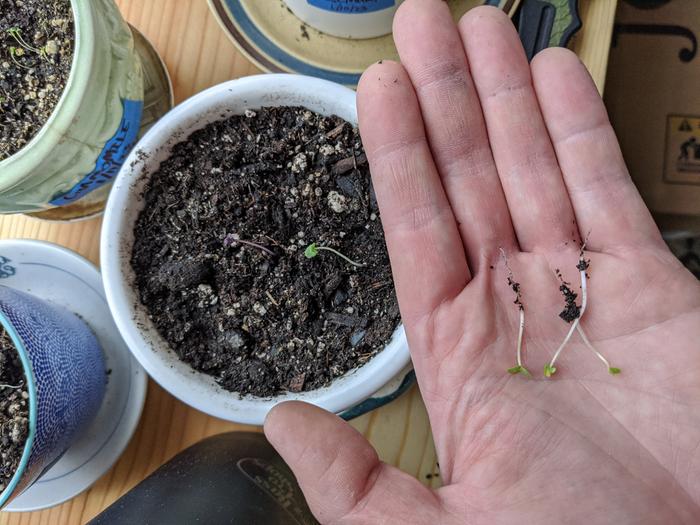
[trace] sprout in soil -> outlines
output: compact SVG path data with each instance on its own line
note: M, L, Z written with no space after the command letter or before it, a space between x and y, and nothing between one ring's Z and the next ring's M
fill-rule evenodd
M255 242L244 240L239 238L238 234L227 234L223 241L224 246L229 246L237 244L241 244L255 248L268 254L274 256L275 254L272 250L262 245Z
M588 294L587 293L587 271L590 265L590 261L585 259L585 250L586 242L585 240L580 250L578 262L576 266L580 274L581 290L581 306L579 307L576 303L577 294L571 290L568 283L564 281L561 274L557 269L556 274L560 281L560 290L565 298L565 308L559 315L566 323L572 323L570 328L566 336L554 354L551 360L544 368L544 376L550 378L556 371L555 362L572 337L574 331L578 332L584 343L604 364L610 374L617 375L622 371L618 368L612 367L608 361L592 344L581 326L580 321L586 311Z
M23 38L21 34L21 29L17 27L13 27L6 30L6 31L20 46L28 51L33 52L39 55L43 58L47 58L46 47L39 48L29 45Z
M32 69L27 66L24 65L16 59L19 57L24 54L23 49L12 46L9 49L11 59L17 66L22 68L25 69Z
M527 377L531 376L530 372L523 366L522 359L522 345L524 332L525 322L524 306L522 302L522 295L520 283L515 281L512 270L509 265L505 251L500 247L501 255L508 273L507 281L509 286L514 292L516 297L514 303L518 306L519 314L519 323L518 336L516 346L516 366L509 368L508 371L511 374L521 374Z
M332 248L324 246L320 246L315 243L312 243L306 247L304 253L305 257L310 259L316 257L319 253L319 251L324 250L332 253L343 259L352 265L356 267L364 267L367 265L364 263L359 263L354 261L348 257L336 250Z

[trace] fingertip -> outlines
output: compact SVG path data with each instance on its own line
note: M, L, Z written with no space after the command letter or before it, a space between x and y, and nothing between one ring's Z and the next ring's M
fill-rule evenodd
M481 27L486 23L507 24L513 26L510 18L502 9L495 6L485 5L481 5L468 10L461 18L458 23L459 29L470 30L475 27Z
M400 76L405 75L405 71L400 63L393 60L381 60L370 65L363 73L358 83L357 89L358 99L366 98L366 96L375 94L377 89L384 87L389 87L387 81Z
M393 20L393 31L394 36L406 32L410 34L412 29L416 23L416 18L427 15L433 15L440 10L450 12L448 4L443 0L405 0L398 8Z
M578 56L572 51L563 47L550 47L539 52L531 61L531 67L532 71L542 74L546 74L550 71L561 71L561 69L578 68L585 67Z
M369 156L378 147L387 142L395 134L411 134L415 132L416 123L420 122L418 106L413 89L405 69L400 63L390 60L384 60L370 66L363 74L358 85L357 94L358 120L365 148ZM402 113L406 125L400 129L392 124Z

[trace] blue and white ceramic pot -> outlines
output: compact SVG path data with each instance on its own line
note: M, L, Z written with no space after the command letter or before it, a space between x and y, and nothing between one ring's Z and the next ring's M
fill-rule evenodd
M28 434L19 466L9 483L0 493L0 508L29 487L44 472L56 462L97 413L103 398L107 379L103 354L98 341L88 326L79 318L61 307L48 303L29 294L0 285L0 322L13 341L23 367L28 394L29 410Z

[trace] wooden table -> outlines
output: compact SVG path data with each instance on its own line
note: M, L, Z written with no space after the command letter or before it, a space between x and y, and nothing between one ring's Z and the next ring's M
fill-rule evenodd
M215 419L184 405L151 381L141 423L129 446L117 464L87 492L60 506L40 512L19 514L1 513L0 525L68 525L85 523L178 452L207 436L227 431L251 428ZM236 49L211 15L205 0L116 0L126 19L152 41L167 64L173 80L176 101L180 101L214 84L258 72ZM384 461L397 466L429 485L438 486L436 458L427 415L419 391L415 388L391 404L355 420L352 424L371 441ZM47 240L68 247L98 264L100 219L73 224L48 223L18 215L0 217L0 238L27 238ZM573 47L587 66L601 90L604 82L614 14L617 0L581 0L581 12L585 30L578 34Z

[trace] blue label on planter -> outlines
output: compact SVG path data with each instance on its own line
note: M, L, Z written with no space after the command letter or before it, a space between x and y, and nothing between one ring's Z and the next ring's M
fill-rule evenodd
M116 176L123 163L136 141L140 126L143 107L143 101L123 100L124 111L123 117L115 135L106 143L96 162L95 168L71 189L50 201L51 205L60 206L72 203L109 182Z
M396 0L306 0L309 4L318 8L326 10L340 13L359 14L372 12L394 7Z

